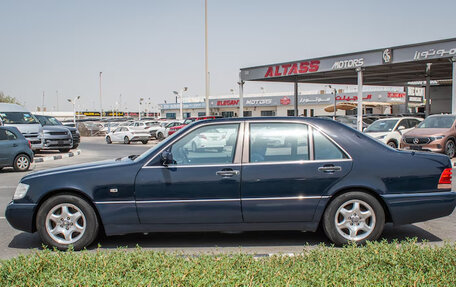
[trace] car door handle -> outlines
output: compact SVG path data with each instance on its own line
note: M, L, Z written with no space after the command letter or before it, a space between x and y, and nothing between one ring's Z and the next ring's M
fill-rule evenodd
M239 171L237 170L220 170L222 171L217 171L216 174L217 175L221 176L225 178L226 177L232 177L239 174Z
M15 143L11 146L16 147L19 145Z
M341 171L343 169L339 166L327 165L329 166L323 166L318 168L318 172L319 171L327 173L332 173L337 171Z

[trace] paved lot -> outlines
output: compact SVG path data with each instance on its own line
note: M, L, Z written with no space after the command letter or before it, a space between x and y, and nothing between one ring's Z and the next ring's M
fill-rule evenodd
M258 254L279 253L294 253L302 251L305 245L315 246L321 243L328 244L329 242L321 231L315 233L305 232L282 232L249 232L233 234L219 233L152 233L148 235L138 234L100 238L99 242L104 249L110 249L122 246L133 248L137 245L147 249L183 252L189 254L223 252L235 252L239 251ZM17 184L26 173L17 173L9 169L5 169L0 172L0 258L8 258L33 251L33 249L41 247L41 243L38 235L21 232L10 227L4 217L5 208L11 199ZM42 170L61 166L108 159L142 153L156 143L152 142L146 145L138 143L128 145L118 144L107 145L102 138L83 138L80 148L83 152L79 156L71 158L36 164L34 170ZM390 241L396 239L404 239L408 237L416 237L421 241L425 240L435 244L441 244L445 241L456 242L456 212L445 218L410 225L395 227L391 225L386 226L383 237ZM96 248L96 243L90 248Z

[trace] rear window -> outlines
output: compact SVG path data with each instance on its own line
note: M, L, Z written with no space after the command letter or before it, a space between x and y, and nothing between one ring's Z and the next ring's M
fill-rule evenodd
M36 118L31 114L27 112L0 112L0 117L2 120L4 124L38 124L38 122Z

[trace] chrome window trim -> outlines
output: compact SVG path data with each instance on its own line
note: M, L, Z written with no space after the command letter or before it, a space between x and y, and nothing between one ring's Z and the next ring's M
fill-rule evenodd
M336 159L332 160L307 160L293 161L289 161L265 162L243 163L242 166L261 165L271 165L290 164L300 165L302 164L321 163L328 163L335 162L333 163L340 162L350 162L353 160L351 159Z
M244 125L244 121L242 121L236 120L238 121L222 122L209 122L204 124L198 125L190 129L178 137L177 137L161 149L149 160L141 167L144 168L152 168L147 165L152 161L164 151L176 142L187 135L188 134L195 130L205 126L214 125L238 124L239 124L237 141L238 140L239 143L240 136L240 132ZM234 157L233 161L234 162L230 164L238 164L241 162L236 162L237 158L236 156L238 145L237 143ZM223 164L217 164L217 166L220 165L225 165ZM201 165L193 165L196 166L203 166ZM176 166L170 166L173 167L178 167ZM162 167L166 167L164 166L159 166Z
M180 168L199 167L239 167L242 165L239 163L230 163L226 164L220 163L222 164L210 164L192 165L176 165L162 166L164 165L156 166L145 166L142 168L163 168L167 169Z

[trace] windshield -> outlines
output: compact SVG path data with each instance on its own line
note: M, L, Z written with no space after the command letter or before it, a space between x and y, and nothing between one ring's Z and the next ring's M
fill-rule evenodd
M418 125L417 128L450 128L453 124L455 120L456 116L433 116L427 118Z
M0 112L0 117L2 120L4 124L38 124L37 120L34 116L27 112Z
M389 132L393 130L398 120L396 119L392 119L390 120L378 120L372 123L365 131L366 132Z

